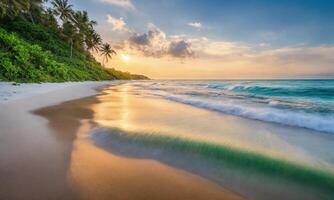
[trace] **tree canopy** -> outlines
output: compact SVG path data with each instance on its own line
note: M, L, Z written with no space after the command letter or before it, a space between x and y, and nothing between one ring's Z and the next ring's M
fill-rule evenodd
M46 6L46 0L0 0L0 80L24 82L42 82L46 81L50 82L73 81L96 80L125 79L146 79L147 77L102 67L93 56L93 51L97 55L103 56L104 63L109 61L116 52L111 45L103 41L101 37L94 28L98 23L91 19L86 11L74 10L72 4L67 0L53 0Z
M73 9L73 5L67 0L53 0L50 2L52 6L51 8L46 8L44 4L48 0L2 0L0 3L0 20L12 20L17 17L21 17L29 21L34 24L37 23L46 26L57 33L70 46L78 50L85 51L98 51L103 48L101 36L95 31L94 27L98 23L95 21L90 19L87 11L77 11ZM103 54L108 57L106 60L110 59L113 53L109 54ZM109 44L108 47L114 52ZM68 56L71 57L72 53Z

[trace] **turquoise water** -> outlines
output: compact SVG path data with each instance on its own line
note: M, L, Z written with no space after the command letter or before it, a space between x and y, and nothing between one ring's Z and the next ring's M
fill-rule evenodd
M305 128L330 133L334 133L334 80L281 80L241 81L161 81L139 82L133 83L139 93L149 95L159 96L166 99L206 109L263 121Z
M139 159L156 160L171 166L182 169L209 179L252 199L334 199L334 159L333 155L334 135L334 128L333 95L334 81L311 80L309 81L148 81L130 82L105 90L103 94L99 96L100 102L96 104L94 121L97 125L90 135L93 142L97 145L118 155Z
M181 154L182 160L187 159L187 154L203 156L209 160L201 160L197 161L206 168L209 164L208 161L218 161L214 165L228 166L235 170L241 170L250 174L260 174L269 177L275 182L279 178L282 182L287 181L307 187L311 189L312 193L323 197L318 199L332 199L334 196L334 173L320 168L311 167L301 163L288 161L271 157L258 152L239 149L226 145L217 144L210 142L192 140L188 138L178 137L147 133L126 132L118 129L95 129L91 136L96 144L112 150L113 153L135 157L160 160L169 164L173 163L178 157L174 155L169 155L169 162L164 159L164 154L174 152ZM148 150L143 152L139 145ZM196 160L190 161L194 164ZM269 182L268 185L273 184ZM223 171L219 173L225 173ZM250 178L246 176L246 179Z

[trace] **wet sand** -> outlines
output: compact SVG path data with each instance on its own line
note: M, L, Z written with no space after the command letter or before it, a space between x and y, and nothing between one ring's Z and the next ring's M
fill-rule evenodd
M53 93L26 100L17 101L12 104L8 104L1 110L0 169L0 199L244 199L238 195L204 178L180 169L174 168L153 160L129 158L113 154L91 143L87 136L90 129L96 125L94 121L94 106L102 101L95 97L86 98L67 102L54 106L43 108L37 108L47 104L48 98L55 98L63 94L59 92ZM29 107L29 109L19 109L24 107ZM33 114L28 111L34 109Z
M42 109L35 111L35 114L41 115L49 120L49 126L53 128L56 132L56 137L67 142L74 141L68 171L68 180L70 184L76 188L80 199L184 199L244 199L239 196L205 179L182 170L175 169L153 160L133 159L115 155L98 147L91 143L87 136L90 130L94 127L92 106L101 103L94 98L89 98L66 103L56 106Z
M72 142L75 137L71 131L62 133L66 135L67 139L60 139L51 127L49 127L47 119L32 113L33 110L67 101L97 94L97 87L113 84L112 82L106 83L93 82L89 84L75 85L61 89L29 97L3 103L0 103L0 199L75 199L76 195L75 190L68 184L67 177L68 164L70 159L70 153L72 150Z
M4 107L0 113L1 120L0 149L0 199L261 199L331 199L326 192L311 184L296 182L293 177L282 177L274 171L263 172L246 165L238 166L231 166L226 163L201 155L190 149L182 151L154 144L136 142L136 138L147 133L161 137L181 137L197 141L212 142L261 153L280 159L284 159L311 166L331 169L331 156L326 153L333 145L333 137L301 129L260 122L209 111L153 97L138 95L131 85L127 83L104 88L98 95L65 102L50 106L46 102L59 98L63 93L53 93L27 101L19 101ZM121 138L123 133L133 138L130 142Z
M301 172L308 166L312 166L330 170L333 169L330 163L332 159L330 152L333 145L333 136L310 131L305 129L297 128L251 120L202 109L150 96L144 96L130 84L125 84L114 87L106 88L103 95L97 96L99 103L93 105L94 114L93 121L98 128L92 131L90 138L96 145L117 156L147 160L154 160L165 165L197 175L214 182L227 189L251 199L327 199L328 194L318 190L317 184L309 185L303 181L295 182L299 172L294 172L289 178L284 175L287 171L277 173L275 169L265 172L263 166L270 166L273 160L262 160L258 169L252 170L251 164L247 163L231 166L217 160L213 161L210 157L211 151L205 157L198 154L199 148L189 149L190 140L224 145L229 148L258 153L283 162L276 164L284 168L284 160L298 164ZM180 137L185 139L186 143L182 146L183 150L174 149L172 142L164 142L172 137L175 142L180 142ZM309 177L310 173L306 172L301 176ZM146 140L145 144L140 144L139 140ZM255 158L254 154L248 158ZM233 159L239 160L240 156ZM288 167L284 169L289 171Z

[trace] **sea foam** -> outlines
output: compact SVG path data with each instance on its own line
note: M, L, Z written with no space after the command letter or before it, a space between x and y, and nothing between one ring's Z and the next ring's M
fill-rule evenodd
M334 133L334 92L331 96L331 93L334 89L333 81L326 82L310 81L306 82L296 81L236 81L224 81L220 82L202 81L165 81L161 82L136 84L137 89L142 94L147 94L161 97L173 101L186 104L205 109L257 120L310 129L330 133ZM314 88L319 86L319 89Z

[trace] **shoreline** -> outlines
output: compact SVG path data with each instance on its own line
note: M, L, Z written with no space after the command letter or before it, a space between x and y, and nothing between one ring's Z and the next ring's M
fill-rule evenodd
M227 115L179 103L156 97L142 95L129 83L106 89L104 95L97 96L99 103L93 106L94 114L94 122L100 127L92 131L90 139L98 146L114 154L131 158L141 159L156 160L167 165L193 173L213 181L224 187L250 198L257 199L294 199L298 197L302 199L313 199L323 194L322 189L334 187L331 177L325 178L321 171L308 171L308 166L331 171L331 155L324 153L331 150L333 137L296 127L292 127L269 123ZM317 181L308 180L304 185L304 179L308 175L320 178L322 183L317 186ZM236 165L230 169L224 163L226 156L230 156L230 161L236 161ZM233 168L240 168L240 164L242 169L237 171ZM221 162L210 162L214 160L221 160ZM320 152L314 146L319 146ZM264 169L266 173L260 173Z
M89 136L89 131L97 125L91 120L94 113L90 105L100 103L93 97L63 103L55 106L38 109L35 113L48 119L50 127L54 127L56 136L66 140L68 135L60 134L67 132L71 135L77 135L73 141L73 150L71 153L71 160L69 164L68 178L69 182L77 188L79 195L86 199L108 199L112 198L121 199L193 199L228 199L235 200L243 198L216 184L208 180L188 172L184 170L180 170L150 159L147 160L132 158L115 154L97 146L90 141ZM59 125L64 119L68 123L60 127ZM79 128L75 134L74 127Z
M315 135L310 131L261 122L218 113L163 99L138 95L131 84L117 84L125 82L93 82L69 87L47 92L39 95L0 103L1 110L0 115L4 120L0 124L3 131L0 135L0 179L0 198L17 199L28 197L35 199L108 199L112 197L118 199L241 199L249 198L256 199L297 199L295 198L312 199L328 195L312 185L317 183L305 184L296 182L279 176L280 173L290 172L290 167L295 165L275 166L281 158L287 158L306 167L311 164L322 167L322 163L318 163L317 157L321 152L308 152L310 146L318 143L330 147L332 139L327 135ZM237 150L241 146L246 151L252 151L274 157L266 163L273 168L265 173L257 173L257 168L261 169L263 160L254 161L258 164L250 168L241 160L242 169L224 162L225 154L233 156L229 159L241 159ZM222 146L211 146L212 141L221 142ZM296 173L303 179L308 172L304 170L302 174ZM254 154L245 154L248 161ZM215 154L221 147L223 154ZM330 161L331 156L321 158ZM301 133L303 141L298 141ZM214 160L215 155L220 159ZM276 169L280 169L275 176Z
M98 92L96 89L117 83L115 82L89 82L79 83L80 82L70 85L56 84L54 85L63 86L53 89L46 87L42 92L36 93L36 88L29 84L25 84L20 86L12 86L15 90L20 89L22 93L13 95L17 97L5 102L0 101L0 116L1 120L0 125L1 129L0 140L0 199L74 199L76 193L66 186L66 181L64 177L66 174L66 166L65 162L68 156L64 155L68 147L54 137L51 130L47 125L47 120L31 113L34 109L50 106L75 99L79 99L88 96L96 95ZM42 84L33 84L33 86L45 86ZM31 88L24 87L26 85Z
M203 178L151 161L138 161L111 155L103 150L86 141L81 141L81 137L76 135L81 126L81 119L91 117L90 109L74 110L76 106L85 106L79 102L86 102L88 107L97 102L94 96L103 92L95 89L118 83L110 82L106 83L97 82L90 84L80 84L27 96L0 103L1 111L0 116L3 120L0 123L2 130L0 137L0 197L6 199L96 199L94 198L106 199L111 196L126 199L140 198L145 199L151 197L162 199L161 193L165 194L166 200L170 194L177 199L191 198L196 199L203 199L207 197L214 199L244 199ZM96 162L80 162L79 166L73 162L73 158L87 159L87 155L94 160L98 154L104 158L99 166L104 169L106 159L110 159L109 164L111 168L120 170L121 176L116 177L111 173L107 172L102 176L86 179L81 167L93 163L90 169L95 170ZM109 192L100 189L101 185L101 177L104 181ZM121 186L115 190L109 183L114 182ZM153 180L147 182L145 179L155 173ZM114 178L120 180L127 177L127 181L115 182ZM56 108L43 114L42 110ZM129 195L129 189L133 191L133 196ZM183 192L179 192L179 188L185 188ZM103 179L111 174L110 179ZM115 162L120 165L111 166ZM127 173L133 173L128 178ZM69 107L63 106L67 104L71 105ZM14 121L20 122L15 125ZM146 188L147 193L143 192ZM124 166L133 166L124 168Z

